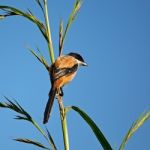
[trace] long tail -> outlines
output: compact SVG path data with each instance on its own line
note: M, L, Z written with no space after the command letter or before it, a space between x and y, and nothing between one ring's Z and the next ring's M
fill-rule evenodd
M48 121L50 114L54 101L54 100L56 93L56 89L55 89L52 87L49 93L49 98L47 103L46 106L44 114L43 124L46 124Z

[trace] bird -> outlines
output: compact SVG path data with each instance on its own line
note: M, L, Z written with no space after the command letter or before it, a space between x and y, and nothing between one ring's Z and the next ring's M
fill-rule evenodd
M82 66L87 66L87 63L86 63L81 55L77 53L72 52L66 55L63 55L59 56L51 66L49 73L50 71L51 88L49 94L49 98L46 105L45 109L44 114L43 124L46 124L48 122L50 115L51 111L54 101L56 94L61 94L59 95L63 96L63 92L62 90L63 86L69 83L75 76L79 67Z

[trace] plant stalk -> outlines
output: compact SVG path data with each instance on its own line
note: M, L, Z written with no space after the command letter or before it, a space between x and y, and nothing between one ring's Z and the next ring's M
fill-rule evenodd
M69 150L69 144L68 131L67 124L66 113L64 117L61 117L64 119L61 119L62 128L64 141L64 146L65 150Z
M66 113L65 109L63 105L62 97L60 96L56 97L58 98L59 107L61 122L63 135L64 147L65 150L69 150L69 142L68 131L67 124Z
M48 13L47 0L44 0L44 4L45 14L45 20L47 32L48 40L49 56L50 56L51 63L54 63L55 60L54 55L53 46L51 36L50 26Z

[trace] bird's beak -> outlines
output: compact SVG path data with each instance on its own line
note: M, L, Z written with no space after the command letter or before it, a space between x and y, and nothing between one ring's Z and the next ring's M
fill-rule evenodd
M88 66L87 63L83 62L82 63L81 65L84 66Z

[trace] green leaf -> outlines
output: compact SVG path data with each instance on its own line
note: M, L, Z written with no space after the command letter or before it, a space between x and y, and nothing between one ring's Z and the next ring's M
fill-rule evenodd
M20 114L21 115L17 115L15 119L24 120L28 120L26 121L32 122L32 117L21 107L17 101L13 102L6 97L5 97L7 101L5 102L0 102L0 107L9 109L14 111Z
M136 131L137 130L145 123L145 121L149 119L150 117L150 111L146 111L148 112L143 113L133 124L128 131L121 144L119 150L123 150L125 146L125 145L127 142Z
M75 106L71 106L71 107L66 108L67 111L71 109L72 109L78 113L83 118L93 131L93 132L102 146L104 150L112 150L111 146L110 145L105 137L98 127L94 122L84 111L79 108Z
M39 51L40 55L36 54L35 51L30 48L28 48L31 53L43 64L48 71L49 71L49 66L46 60L39 50L38 48L38 53Z
M70 15L65 29L62 39L61 46L61 50L63 47L64 43L67 33L69 29L76 17L82 5L82 0L76 0L72 11Z
M63 40L63 21L60 22L59 33L59 56L63 55L62 54L62 48L63 44L62 46L63 42L62 44Z
M56 146L52 137L48 129L46 127L47 134L51 145L54 150L57 150Z
M41 0L35 0L36 2L40 7L43 13L44 13L44 10L41 2L39 1Z
M56 146L54 145L54 141L52 141L52 139L53 138L50 136L50 132L48 136L47 135L42 129L36 122L20 105L17 101L13 102L6 97L5 97L7 101L5 102L0 102L0 107L2 108L6 108L14 111L20 114L18 115L17 115L15 119L22 120L26 120L33 124L36 128L43 136L48 142L51 146L53 150L56 150ZM17 139L17 141L23 142L36 145L40 147L43 145L39 143L31 140L25 139ZM50 138L51 137L51 138L51 139L48 138Z
M31 12L32 11L27 12L27 13L20 10L16 8L9 6L0 6L0 9L6 12L4 15L0 15L2 19L9 16L18 15L26 18L36 24L43 35L48 42L48 38L47 35L45 25L36 18Z
M50 149L46 147L42 144L36 141L30 140L31 139L21 138L16 138L18 139L13 139L16 141L28 144L31 144L44 149L48 150Z
M15 119L22 120L26 120L32 123L33 125L35 121L34 121L28 112L24 110L21 106L16 100L13 102L9 99L6 97L4 98L8 101L4 102L0 102L0 107L9 109L14 111L20 114L15 116L17 117L13 118Z

